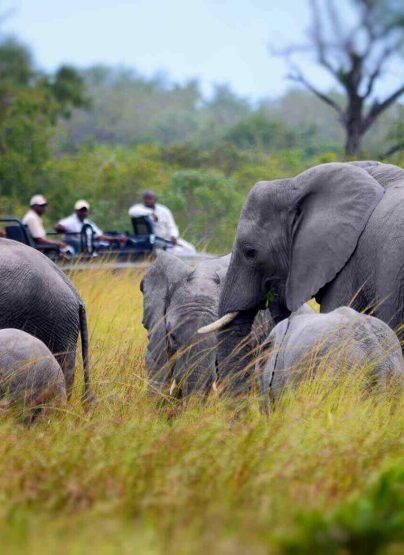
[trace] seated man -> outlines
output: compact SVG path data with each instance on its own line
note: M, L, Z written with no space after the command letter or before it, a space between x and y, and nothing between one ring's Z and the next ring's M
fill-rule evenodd
M96 241L100 244L105 243L109 244L114 241L118 241L122 244L126 244L127 238L124 236L111 236L105 235L101 229L90 219L88 218L90 210L90 204L85 200L78 200L75 204L73 213L69 216L60 220L54 227L57 232L62 233L72 233L76 235L64 235L63 238L65 242L74 248L76 255L80 250L80 234L84 224L88 224L92 227Z
M26 214L22 220L23 224L27 226L36 244L40 246L50 246L57 247L62 252L69 253L70 249L66 243L55 239L51 239L47 238L45 229L44 228L42 218L47 206L47 201L45 197L41 195L35 195L31 198L30 205L30 209Z
M173 253L178 254L195 255L196 251L193 245L184 240L179 237L179 231L172 214L168 207L157 203L157 195L152 191L145 191L143 194L143 203L138 203L132 206L129 210L129 216L134 217L148 215L154 221L155 235L173 243Z

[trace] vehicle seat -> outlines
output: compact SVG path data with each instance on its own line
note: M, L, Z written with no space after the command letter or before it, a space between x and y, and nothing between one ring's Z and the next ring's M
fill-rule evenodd
M26 227L20 222L17 221L13 224L5 226L6 235L8 239L14 240L32 247L36 248L35 243L31 235Z
M24 225L22 221L16 218L2 218L0 221L9 224L4 227L7 239L14 240L29 246L53 258L59 254L59 248L55 246L49 245L40 245L36 244L27 226Z
M153 220L147 215L143 215L141 216L137 216L131 218L134 234L136 236L155 235Z

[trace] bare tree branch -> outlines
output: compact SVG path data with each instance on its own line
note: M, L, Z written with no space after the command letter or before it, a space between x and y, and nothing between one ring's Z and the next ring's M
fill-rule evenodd
M373 104L365 118L364 118L362 126L364 131L368 129L379 115L394 103L404 92L404 84L382 102L380 103L376 101Z
M288 75L288 78L303 85L314 94L324 102L333 108L338 114L342 118L344 115L343 110L338 103L334 101L331 97L320 91L306 79L300 71L296 68L294 68L294 73Z
M331 63L328 58L327 52L328 48L324 38L323 31L323 22L320 16L321 12L318 5L317 0L310 0L310 4L313 18L312 34L314 41L316 49L318 59L319 63L325 67L334 77L338 78L338 71Z
M380 159L385 159L389 157L398 152L404 151L404 142L401 142L393 146L386 151L380 156L382 158Z
M368 98L372 94L375 82L379 78L382 73L383 67L388 58L395 52L395 44L393 47L392 45L385 48L379 58L375 64L374 70L371 72L369 76L367 88L363 96L364 99Z

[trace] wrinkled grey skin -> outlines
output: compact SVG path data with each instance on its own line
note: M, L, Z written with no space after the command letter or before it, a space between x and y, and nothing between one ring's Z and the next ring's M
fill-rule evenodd
M7 328L0 330L0 398L6 406L19 404L21 411L21 415L27 423L31 423L42 409L50 405L64 405L66 401L66 394L65 379L61 369L55 358L43 342L21 330Z
M0 328L14 328L23 330L43 341L55 356L63 371L65 378L68 397L70 396L74 380L76 349L79 332L81 333L84 374L84 400L91 399L88 357L88 336L86 315L84 304L76 290L62 271L45 256L32 248L11 240L0 239Z
M229 256L203 261L193 267L171 254L161 251L141 282L141 287L144 297L144 311L143 324L148 332L148 345L145 354L151 388L160 391L169 388L175 378L184 397L195 390L206 391L216 378L216 351L217 339L215 334L205 336L197 334L197 329L217 319L218 301L221 284L229 262Z
M359 313L349 307L342 307L325 314L293 314L275 326L271 333L265 346L270 354L257 365L259 383L266 406L270 398L274 400L279 397L285 385L297 382L305 376L312 375L322 362L327 371L340 372L354 368L369 372L367 379L369 385L377 384L383 387L392 379L402 381L404 374L404 364L399 340L389 326L377 318Z
M369 161L355 164L333 163L316 166L293 178L257 183L251 191L243 208L238 226L231 261L219 302L219 316L240 310L238 317L225 329L225 339L219 348L219 358L230 360L230 364L221 366L222 378L232 377L234 389L246 390L245 379L233 378L240 354L232 360L229 356L250 331L256 312L270 290L276 298L269 307L277 322L287 317L302 304L314 296L321 305L321 312L328 312L340 306L349 305L361 312L373 307L375 315L395 329L404 321L404 239L404 171L395 166Z
M216 379L218 337L215 333L207 336L196 334L199 328L217 319L219 296L231 255L198 262L195 268L176 257L161 251L142 281L141 287L144 297L144 311L143 324L148 332L148 344L145 356L151 388L155 391L168 391L174 379L178 385L176 395L186 396L195 391L206 392ZM248 340L251 349L267 338L273 326L273 321L268 311L261 311L254 324L252 337Z

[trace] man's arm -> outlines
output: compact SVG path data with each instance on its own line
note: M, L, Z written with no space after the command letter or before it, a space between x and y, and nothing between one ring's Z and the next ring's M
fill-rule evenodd
M39 245L48 246L55 246L61 249L66 247L67 245L61 241L55 240L48 240L46 236L46 232L41 222L30 218L25 222L34 240L35 244Z
M104 233L92 220L88 220L88 222L91 226L94 232L95 236L96 239L100 241L111 242L109 243L116 241L120 242L121 244L125 244L127 241L127 237L124 235L117 235L111 236L104 234Z
M152 210L148 208L143 205L144 204L137 203L130 208L128 212L130 217L136 217L141 216L150 215L151 211Z
M48 246L55 246L61 249L61 248L65 248L67 246L64 242L57 240L49 240L45 238L41 237L37 237L39 238L34 238L34 242L39 245Z
M64 233L68 232L67 228L64 226L59 222L55 224L54 228L56 232L60 233Z

